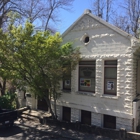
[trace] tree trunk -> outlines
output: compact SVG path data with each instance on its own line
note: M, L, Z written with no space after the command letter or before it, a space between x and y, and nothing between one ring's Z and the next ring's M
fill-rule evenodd
M55 116L53 111L51 105L49 98L45 97L43 98L46 100L48 107L53 119L55 120L56 118L56 116Z
M56 99L54 99L54 113L56 117L57 118L56 105Z
M3 81L1 81L0 85L1 95L3 96L5 94L6 86L6 79L3 79Z

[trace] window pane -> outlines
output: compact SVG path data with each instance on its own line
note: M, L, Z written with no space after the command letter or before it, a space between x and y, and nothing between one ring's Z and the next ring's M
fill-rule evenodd
M95 89L95 78L88 78L84 77L79 79L81 80L79 81L80 85L80 90L83 91L93 91L94 93Z
M117 68L105 68L105 78L117 78Z
M68 122L72 121L71 120L71 108L67 107L63 107L63 115L62 120Z
M116 129L116 117L108 115L104 115L104 126L105 128L109 128Z
M110 61L105 61L105 65L117 65L117 60L108 60Z
M80 61L79 64L80 65L79 70L79 89L80 91L95 92L95 61Z
M105 94L109 94L116 95L116 88L117 84L116 83L116 79L105 79Z
M116 95L117 94L117 60L113 60L111 61L105 61L104 76L104 94ZM115 65L116 67L114 67ZM106 67L107 66L109 67Z
M80 67L79 69L80 77L95 77L95 67Z
M82 124L86 124L91 125L91 112L83 110L81 110L81 122Z
M79 65L95 65L95 61L81 61L80 60Z

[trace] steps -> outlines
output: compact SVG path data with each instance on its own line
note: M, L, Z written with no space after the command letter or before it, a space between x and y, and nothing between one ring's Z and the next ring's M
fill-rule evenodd
M36 122L40 122L40 118L36 116L33 116L29 114L27 114L23 112L20 117L22 120L30 120Z
M43 118L47 116L51 116L50 115L48 112L39 110L25 110L27 111L23 111L20 116L19 118L23 120L31 120L31 121L43 123Z

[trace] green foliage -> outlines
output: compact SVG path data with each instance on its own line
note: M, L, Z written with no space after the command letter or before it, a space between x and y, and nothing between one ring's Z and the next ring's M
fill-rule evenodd
M16 107L16 94L14 94L8 93L0 97L0 107L4 109L15 109Z
M7 61L6 65L7 69L10 73L12 78L17 80L19 85L30 88L31 91L33 91L34 95L39 98L45 98L47 102L49 107L51 108L50 103L50 98L54 98L55 101L61 94L58 92L60 81L63 77L63 73L74 69L77 64L79 60L79 50L72 47L72 43L67 43L63 45L61 45L63 42L61 37L59 33L57 33L53 35L48 32L49 31L43 32L35 32L34 29L33 25L27 22L25 26L25 27L20 26L17 28L11 25L9 28L9 32L5 33L1 32L1 34L0 41L3 47L1 49ZM70 67L64 68L65 63L66 64L70 64ZM4 37L4 40L2 40L2 37ZM5 70L6 74L9 74L6 72Z

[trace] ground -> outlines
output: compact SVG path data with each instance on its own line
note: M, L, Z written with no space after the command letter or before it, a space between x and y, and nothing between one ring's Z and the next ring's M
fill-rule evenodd
M114 140L109 138L101 136L96 136L93 134L87 134L78 132L71 130L65 130L65 128L62 128L54 126L43 125L38 122L26 120L27 121L19 120L17 121L16 121L14 126L12 127L14 128L0 128L0 140L16 140L14 139L23 140Z

